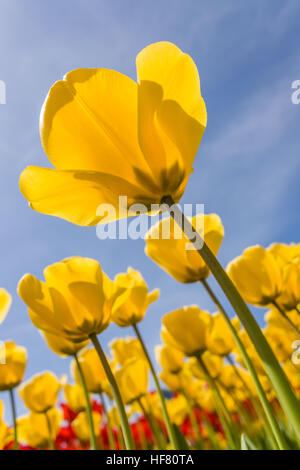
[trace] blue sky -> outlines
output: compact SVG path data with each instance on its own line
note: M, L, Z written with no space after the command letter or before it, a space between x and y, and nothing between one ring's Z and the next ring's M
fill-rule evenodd
M81 228L61 220L36 213L28 207L18 188L19 173L29 164L48 166L48 161L41 147L38 131L38 119L41 106L50 86L68 71L78 67L105 67L115 69L135 78L135 56L146 44L162 40L172 41L192 56L199 70L202 90L208 109L208 125L195 162L194 169L182 202L189 203L204 203L206 212L217 212L222 218L226 233L219 257L224 265L252 243L266 245L274 241L299 241L299 186L300 107L291 103L291 83L300 78L299 41L300 6L298 0L276 1L254 0L246 2L227 0L194 1L98 0L73 0L42 2L35 0L2 0L0 6L0 79L5 81L7 88L7 105L0 105L0 241L0 284L13 295L13 304L8 316L0 328L0 340L12 339L27 348L29 357L26 377L49 368L59 375L68 371L68 360L62 360L49 351L28 318L27 310L16 294L16 284L26 271L41 277L44 266L69 256L78 255L95 257L111 277L130 266L140 270L151 288L160 287L162 296L149 310L140 328L150 349L159 342L160 319L163 314L179 306L197 303L204 309L214 310L198 285L181 285L169 277L144 255L144 241L97 240L95 229ZM132 334L129 329L122 330L112 326L101 336L104 346L116 335ZM256 310L255 314L261 323L263 310ZM23 404L18 400L18 412L24 412ZM10 422L10 412L6 406L6 418Z

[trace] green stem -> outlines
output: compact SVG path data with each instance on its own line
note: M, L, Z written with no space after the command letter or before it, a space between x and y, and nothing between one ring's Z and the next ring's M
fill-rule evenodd
M101 403L106 420L107 424L108 438L109 442L110 450L115 450L115 441L114 436L111 425L109 415L108 415L106 407L104 398L103 393L99 393L100 397Z
M151 412L148 413L145 408L142 402L141 398L140 397L137 401L141 410L145 417L150 427L152 433L154 437L154 439L159 450L163 450L164 447L161 440L159 433L161 431L159 431L152 415Z
M97 441L95 433L93 418L91 404L87 387L86 382L80 362L78 358L77 354L74 354L74 357L78 371L82 388L84 393L86 404L86 409L89 427L90 432L91 446L93 450L97 450Z
M254 384L265 414L262 414L263 420L268 430L269 426L266 422L266 416L275 438L278 445L275 447L283 450L288 448L282 433L275 417L272 409L257 374L254 366L247 352L245 347L225 310L206 280L202 280L202 283L207 293L222 315L230 331L242 357L244 363L248 370Z
M44 412L47 423L49 438L49 444L50 450L55 450L54 446L52 430L51 420L50 419L47 411Z
M10 400L12 413L13 418L14 430L14 450L19 450L18 440L17 425L17 421L16 408L15 404L14 393L13 389L9 389Z
M297 327L288 316L286 313L277 302L275 299L271 302L279 312L282 317L287 321L289 325L298 336L300 336L300 332L298 328Z
M199 354L200 355L196 356L199 363L202 369L211 388L215 393L223 411L226 420L230 428L230 435L235 434L236 430L236 427L233 421L230 413L223 398L218 386L211 376L207 368L202 359L201 355ZM235 445L234 440L232 437L231 442L232 447L236 447L236 443Z
M145 345L138 328L136 324L134 324L133 327L137 337L140 343L148 363L153 377L162 408L164 419L166 425L170 440L174 450L180 450L179 446L178 446L174 428L172 425L167 409L165 399L162 391L152 362Z
M125 409L118 386L104 352L97 338L96 334L91 334L90 338L97 352L110 384L115 401L118 411L123 432L125 443L127 450L135 450L134 441L131 432L126 413Z
M300 444L300 407L299 402L284 372L278 362L271 348L252 314L231 280L214 255L202 239L198 232L194 229L190 221L186 218L170 196L162 198L162 202L167 205L171 215L184 230L185 235L195 246L199 254L205 262L219 284L238 316L241 322L244 326L257 352L263 363L267 374L272 384L284 411L293 428L298 441Z
M185 399L190 418L192 426L194 431L198 446L202 449L203 447L203 442L202 437L200 431L199 425L196 419L194 411L189 399L184 389L182 389L181 392Z

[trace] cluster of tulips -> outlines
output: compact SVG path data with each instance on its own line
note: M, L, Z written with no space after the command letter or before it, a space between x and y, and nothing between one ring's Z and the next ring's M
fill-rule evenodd
M45 267L43 281L28 273L19 281L18 294L27 306L30 319L52 351L62 357L70 357L73 383L46 370L22 383L27 361L26 350L10 341L5 342L5 359L0 366L0 391L9 391L14 425L10 428L3 420L0 408L0 448L39 449L232 449L300 449L300 358L296 351L300 334L300 245L275 243L267 248L257 246L249 247L223 270L216 257L225 235L221 219L215 214L198 214L191 218L185 217L177 204L183 194L206 124L206 112L197 69L191 58L171 43L163 42L147 46L137 57L138 83L121 74L107 69L77 69L52 86L42 109L39 131L44 149L55 169L30 167L21 174L20 189L34 210L63 218L78 225L89 226L101 223L101 214L97 208L102 204L114 204L116 220L133 204L142 204L152 214L152 204L160 204L169 215L160 219L145 236L145 253L179 283L198 283L215 306L215 313L206 312L197 305L183 306L162 316L161 343L155 349L155 357L160 369L159 375L141 334L140 325L150 304L158 300L159 290L150 291L141 273L131 268L111 279L104 273L97 260L75 256ZM112 322L123 329L130 328L134 336L114 339L110 344L110 354L105 355L100 335ZM215 277L236 315L231 318L208 280L210 274ZM11 297L3 288L0 292L0 321L4 319L10 307ZM264 328L260 328L247 304L267 309ZM29 413L17 417L14 392L16 387ZM121 195L126 196L128 207L118 207Z

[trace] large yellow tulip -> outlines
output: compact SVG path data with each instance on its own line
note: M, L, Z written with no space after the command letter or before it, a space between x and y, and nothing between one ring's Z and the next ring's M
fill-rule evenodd
M121 273L116 276L114 280L114 293L112 297L112 310L111 319L119 326L124 327L139 323L143 318L149 305L159 297L159 290L157 289L149 293L148 287L141 274L137 271L129 267L127 273Z
M20 346L17 346L14 342L10 341L6 341L4 344L5 358L5 364L0 363L0 391L9 390L19 385L23 378L25 372L27 357L26 349Z
M280 267L276 261L276 257L269 251L260 246L254 246L246 249L243 254L229 263L227 270L229 275L243 297L248 303L259 306L264 306L269 304L278 297L282 290L282 275Z
M209 274L209 270L203 260L196 251L187 249L188 239L178 227L175 221L170 218L164 218L150 229L145 238L146 244L145 249L145 253L157 263L162 268L178 281L184 283L189 283L204 280ZM212 252L216 255L222 242L224 234L224 229L221 220L218 215L214 214L207 215L199 214L190 219L195 229L198 229L201 236L205 241Z
M290 263L283 267L283 291L281 295L277 298L277 302L282 305L285 310L291 310L297 307L300 302L300 265L299 261Z
M209 313L202 311L198 306L186 306L165 315L162 319L162 328L161 332L162 340L169 346L178 349L188 356L196 355L204 351L206 347L206 332L209 327L211 320Z
M75 342L81 342L87 340L91 334L98 334L108 326L110 319L110 311L109 298L111 286L111 282L102 271L98 262L90 258L72 257L46 267L44 271L45 282L40 281L31 274L26 274L19 283L18 292L20 296L29 308L29 315L34 325L38 328L52 334L64 337Z
M146 47L137 55L137 82L118 72L106 69L78 69L70 72L52 86L43 106L40 119L40 132L43 148L55 169L32 167L25 169L20 178L20 188L32 208L42 213L54 215L80 225L93 225L102 220L103 214L97 213L98 205L105 203L113 204L117 212L109 218L114 219L122 216L120 212L133 203L144 203L149 210L152 203L160 203L163 196L171 195L177 203L184 192L207 121L206 109L200 90L200 83L197 69L191 58L170 42L159 42ZM118 195L128 196L127 204L119 209Z
M34 376L22 385L23 386L19 389L19 393L24 402L26 407L31 411L35 413L45 413L50 409L54 407L57 402L58 395L61 385L59 381L55 375L51 372L46 371L40 374Z

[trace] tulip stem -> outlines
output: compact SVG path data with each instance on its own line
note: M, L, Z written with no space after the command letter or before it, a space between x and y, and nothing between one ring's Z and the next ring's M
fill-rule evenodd
M182 387L181 392L181 393L185 399L191 422L195 435L197 443L197 446L203 448L203 442L202 437L200 431L199 425L195 416L195 414L193 408L187 395L184 389Z
M86 382L80 362L78 358L77 354L74 354L74 360L75 360L80 379L80 382L84 393L86 404L86 409L89 427L90 432L91 446L93 450L97 450L97 441L95 433L94 424L93 420L91 404L87 387Z
M49 444L50 450L55 450L54 446L52 430L51 420L50 419L47 411L44 412L47 424L48 430L49 440Z
M202 280L202 284L209 296L216 306L222 315L232 335L251 377L262 405L265 414L262 414L263 420L266 426L266 429L269 429L269 425L266 422L266 416L270 425L278 446L276 446L277 449L284 450L288 448L282 433L273 412L264 390L261 384L253 364L247 352L245 347L224 308L219 300L216 296L206 280ZM235 370L239 375L241 381L242 379L235 366ZM234 362L229 359L232 364Z
M90 338L97 352L110 384L115 401L118 411L123 432L125 443L127 450L135 450L134 441L131 432L126 413L125 409L118 386L109 364L107 360L106 356L100 344L96 334L91 334Z
M283 409L294 430L297 439L300 444L300 404L283 370L279 364L269 344L263 334L255 319L233 283L216 258L204 241L170 196L162 197L162 203L166 204L171 216L182 229L187 237L195 246L199 254L205 262L212 273L237 314L264 365L264 367L277 395Z
M134 331L140 343L148 363L153 377L162 408L164 419L166 425L170 440L174 450L180 450L178 445L174 427L171 422L167 409L165 399L158 380L154 367L139 330L136 324L133 324Z
M14 392L12 388L10 389L9 390L10 400L12 413L14 428L14 450L19 450L18 440L17 425L17 419L15 401L14 396Z
M224 431L229 443L233 450L237 450L237 447L234 436L236 429L231 416L217 385L211 376L202 359L201 354L198 354L196 357L199 363L199 364L203 371L210 386L212 392L215 397L215 402L216 410Z
M115 442L114 435L112 429L110 420L106 407L104 398L103 393L101 393L99 394L103 411L104 414L106 419L107 425L108 440L109 442L110 450L115 450Z
M279 312L282 317L287 321L289 325L298 336L300 336L300 332L298 328L297 327L288 316L284 310L277 302L275 299L271 302L274 306Z
M149 425L155 441L157 446L159 450L163 450L164 446L162 442L160 434L160 430L157 425L156 421L151 412L150 410L149 413L148 413L143 404L141 398L140 398L136 400Z

